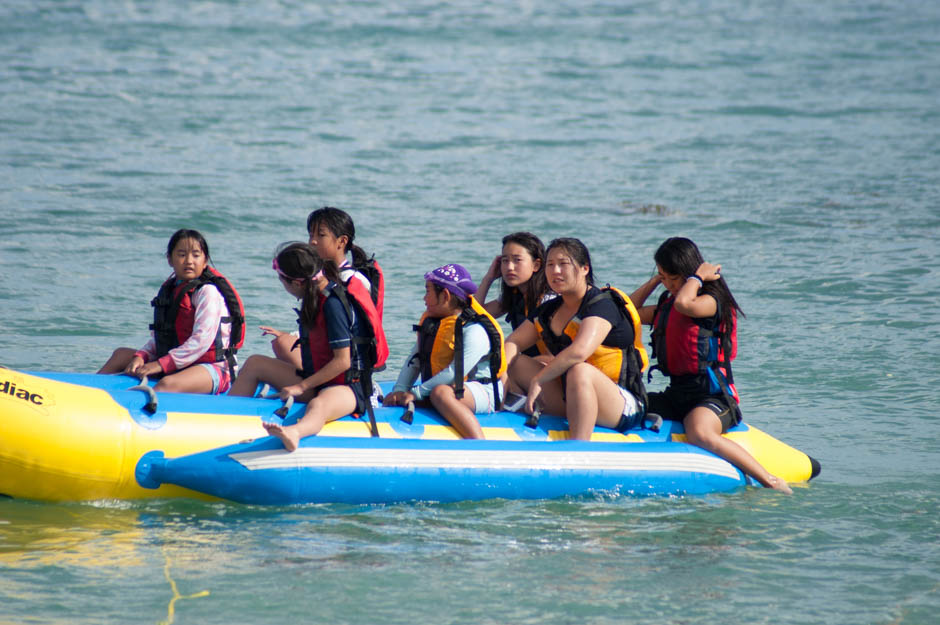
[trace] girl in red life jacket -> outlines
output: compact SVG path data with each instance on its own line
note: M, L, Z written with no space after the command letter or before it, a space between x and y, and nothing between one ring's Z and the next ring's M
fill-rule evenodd
M230 367L234 365L234 347L240 346L240 337L235 337L236 346L229 343L233 335L233 319L243 325L244 314L234 291L226 281L233 307L240 309L231 311L225 297L211 281L226 280L210 267L209 247L203 236L196 230L182 229L172 235L168 243L166 257L173 271L154 300L155 314L154 335L142 349L117 348L98 373L122 373L138 376L163 376L155 386L156 391L220 394L228 390L231 378ZM158 328L159 319L165 315L171 321Z
M659 368L669 376L670 382L664 392L648 394L648 413L660 415L665 419L682 421L689 443L706 449L730 462L763 485L790 494L791 490L784 480L771 474L745 449L722 434L740 420L730 364L736 353L736 313L743 314L720 273L721 265L706 262L696 245L689 239L675 237L666 240L654 255L658 272L631 295L643 323L653 324L653 347ZM660 283L667 289L656 306L641 306Z
M484 308L495 318L506 315L506 320L515 331L526 319L529 312L533 311L545 300L556 296L548 287L543 269L545 258L545 247L541 240L535 235L528 232L514 232L502 238L502 253L494 259L479 285L477 300L483 303L491 285L497 277L501 278L502 285L499 297L484 304ZM537 355L536 349L531 355Z
M308 357L301 358L302 368L284 360L253 354L245 363L229 394L235 396L253 396L260 382L279 388L282 400L291 397L307 404L304 416L294 425L263 424L270 434L280 439L288 451L296 450L301 438L319 433L325 423L353 413L362 413L369 398L363 396L360 383L347 383L347 372L361 370L362 366L354 340L362 334L355 309L346 307L337 291L341 278L333 261L324 261L308 243L285 244L277 254L272 264L284 289L302 302L299 312L299 324L305 341L297 350L308 350Z
M314 248L321 259L331 261L338 267L343 283L348 285L350 280L354 278L360 281L366 290L370 291L378 313L381 319L384 296L384 286L381 271L363 249L353 243L355 236L355 225L350 215L341 209L330 207L323 207L311 212L307 220L309 243ZM301 368L300 353L293 348L298 335L277 330L267 326L261 326L263 335L273 335L272 348L276 357ZM347 258L347 254L351 254L352 262Z

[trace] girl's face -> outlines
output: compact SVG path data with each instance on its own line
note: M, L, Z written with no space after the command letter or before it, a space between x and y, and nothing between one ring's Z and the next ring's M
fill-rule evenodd
M674 274L666 273L657 263L657 271L665 288L675 297L686 281L685 277Z
M282 285L286 291L297 299L301 299L303 295L303 281L291 279L279 274L278 276Z
M518 243L508 242L503 246L501 260L501 274L503 282L511 287L517 287L529 281L535 273L541 269L541 260L533 258L527 249Z
M202 275L206 268L208 260L199 242L191 238L182 238L177 243L168 259L168 263L173 269L177 278L183 281L192 280Z
M546 260L546 277L549 287L558 294L573 293L585 288L587 284L586 277L589 271L589 266L578 266L563 248L553 248L548 254Z
M333 260L339 267L346 258L346 246L348 242L348 238L345 234L338 237L334 235L326 225L319 223L313 226L309 233L309 244L315 248L321 259L328 260Z
M446 290L438 293L432 282L426 281L426 287L425 294L423 299L426 306L426 311L428 316L434 318L442 318L452 314L449 303L449 298L445 297Z

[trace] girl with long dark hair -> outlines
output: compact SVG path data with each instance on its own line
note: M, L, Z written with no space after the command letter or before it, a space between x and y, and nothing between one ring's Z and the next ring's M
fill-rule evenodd
M630 296L639 307L661 283L666 289L655 306L641 306L639 310L641 320L652 325L653 352L658 368L669 377L669 384L663 392L649 393L648 413L682 422L689 443L706 449L727 460L763 485L787 493L792 492L784 480L771 474L745 449L722 434L741 420L739 400L730 365L737 352L737 316L743 314L721 273L721 264L707 263L695 243L686 238L673 237L662 243L654 255L658 272Z

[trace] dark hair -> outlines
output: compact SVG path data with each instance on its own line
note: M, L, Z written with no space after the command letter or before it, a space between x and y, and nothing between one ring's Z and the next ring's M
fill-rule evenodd
M307 227L308 233L312 233L320 224L324 225L335 237L346 236L347 240L344 252L352 252L353 267L357 267L368 263L369 257L363 249L353 243L355 238L355 228L354 223L350 215L344 211L335 207L325 206L310 212L307 221Z
M431 285L435 292L438 296L442 293L446 291L450 294L452 301L454 302L453 307L458 310L464 310L470 306L469 298L468 300L450 291L443 286L434 282L430 282Z
M657 264L664 272L683 277L693 275L699 267L705 260L699 249L694 242L689 239L680 237L672 237L663 242L654 254L654 259ZM722 345L727 345L735 322L734 311L745 316L732 294L723 276L720 276L718 280L705 282L700 291L715 298L719 307Z
M594 280L593 269L589 253L587 248L579 239L571 237L564 237L552 240L549 244L546 250L546 260L549 253L555 248L559 248L566 252L571 259L580 266L588 266L588 271L586 281L589 286L594 286Z
M505 236L502 240L503 247L509 243L514 243L523 247L534 260L540 260L539 270L534 273L526 284L526 288L524 293L517 287L512 287L503 282L501 288L500 299L503 310L511 310L517 297L524 297L525 309L530 312L535 310L542 298L548 290L547 282L544 271L546 253L544 243L535 235L528 232L520 231Z
M208 244L202 234L196 230L190 229L178 229L171 237L168 242L166 256L169 259L172 255L173 251L180 240L187 239L192 239L198 243L206 257L207 263L211 262Z
M304 327L309 329L314 327L319 310L319 297L320 291L317 280L312 279L321 270L326 278L335 283L340 284L341 280L338 269L334 262L320 258L315 249L307 243L299 242L289 242L279 246L275 256L280 273L279 277L295 280L303 280L304 288L299 313L301 322Z

